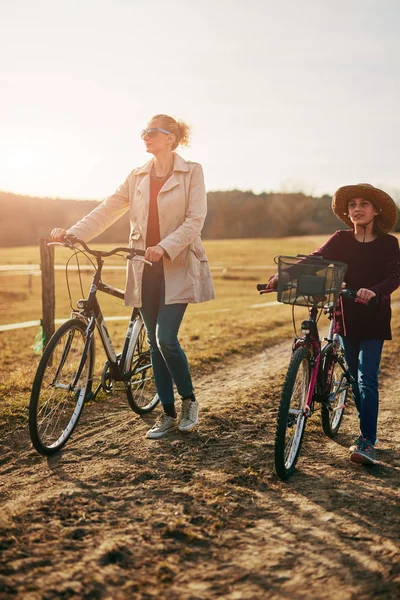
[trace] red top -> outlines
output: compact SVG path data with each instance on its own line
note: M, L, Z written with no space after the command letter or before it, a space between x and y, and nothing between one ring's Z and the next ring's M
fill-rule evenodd
M149 206L147 230L146 239L146 247L150 247L155 246L161 241L160 236L159 222L158 205L157 201L158 195L165 182L164 180L160 182L155 180L151 176L150 183L150 199Z

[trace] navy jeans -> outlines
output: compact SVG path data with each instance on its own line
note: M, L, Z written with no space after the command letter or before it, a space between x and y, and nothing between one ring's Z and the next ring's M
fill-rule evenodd
M347 337L343 337L342 340L345 357L351 374L354 380L352 387L354 399L360 420L360 430L362 435L374 444L376 440L378 413L379 398L378 387L378 375L383 345L384 341L375 339L360 341L353 340Z
M181 397L191 396L193 389L189 367L187 359L178 341L178 331L188 304L177 304L165 305L165 282L162 261L154 263L152 267L146 265L144 269L142 288L142 306L140 310L146 329L157 392L163 405L174 403L174 395L173 384L174 382Z

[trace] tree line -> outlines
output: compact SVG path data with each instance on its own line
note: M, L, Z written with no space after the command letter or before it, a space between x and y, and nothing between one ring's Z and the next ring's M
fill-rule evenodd
M331 212L331 197L327 195L320 197L309 196L302 193L267 193L255 194L251 191L230 190L208 192L208 213L202 235L203 239L222 239L280 237L303 235L328 234L345 226ZM68 228L97 206L97 201L83 201L23 196L0 191L0 246L20 246L37 244L39 238L47 236L54 227ZM128 239L129 227L129 218L128 213L97 238L99 242L121 242ZM399 221L395 231L400 231Z

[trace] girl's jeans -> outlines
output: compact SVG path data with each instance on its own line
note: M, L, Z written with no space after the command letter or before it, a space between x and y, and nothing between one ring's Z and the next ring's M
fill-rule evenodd
M345 357L351 374L354 380L352 387L354 399L360 420L360 430L362 435L375 445L376 440L379 398L378 387L378 379L379 367L384 341L376 339L357 341L344 336L342 339Z
M152 267L146 265L144 269L142 288L142 306L140 310L146 329L157 392L163 405L174 403L174 394L173 385L174 381L180 395L184 397L189 396L193 393L193 388L187 358L180 345L177 337L179 328L188 304L179 304L165 305L165 282L162 261L154 263Z

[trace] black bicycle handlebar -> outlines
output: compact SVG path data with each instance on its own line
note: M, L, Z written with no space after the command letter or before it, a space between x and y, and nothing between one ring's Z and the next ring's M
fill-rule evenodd
M376 296L371 298L370 300L366 302L362 300L357 298L358 290L348 289L346 288L341 290L340 294L344 297L366 305L373 305L377 303L377 299ZM271 291L277 291L276 289L272 289L268 288L268 283L259 283L257 285L257 289L260 293Z
M116 254L120 252L125 252L132 258L136 255L141 256L145 256L145 250L143 250L125 247L119 247L115 248L110 251L106 251L94 250L90 249L84 241L75 236L71 234L65 235L60 243L67 247L74 248L76 244L80 244L84 248L86 252L94 256L103 258L111 256Z
M346 289L342 289L341 292L342 297L344 297L355 301L366 305L373 305L377 303L377 297L375 296L371 298L367 301L360 300L357 296L358 290Z
M261 283L257 284L257 291L259 291L259 292L267 290L268 284L269 283ZM274 289L273 291L275 291Z

